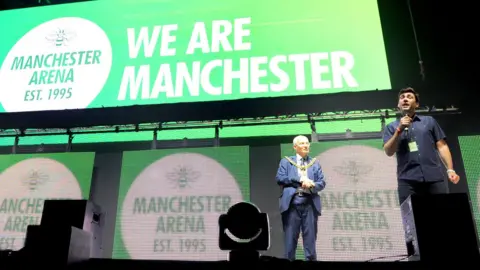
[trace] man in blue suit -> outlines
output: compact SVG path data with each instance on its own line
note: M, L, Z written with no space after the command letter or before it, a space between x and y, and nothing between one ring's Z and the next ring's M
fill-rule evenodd
M293 146L297 155L283 158L280 162L276 177L277 184L282 187L282 192L279 203L283 226L285 246L285 258L294 261L300 232L302 232L303 244L306 260L311 261L317 261L316 249L317 229L317 224L318 216L321 215L321 201L318 192L324 189L326 185L325 178L321 166L317 160L308 156L310 144L308 138L304 136L296 136L293 141Z

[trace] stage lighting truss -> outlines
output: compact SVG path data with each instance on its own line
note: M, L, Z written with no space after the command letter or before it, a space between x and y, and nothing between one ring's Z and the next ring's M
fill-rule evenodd
M380 119L382 124L380 131L384 129L385 119L392 119L399 114L397 108L385 109L354 111L343 111L322 113L300 114L288 114L276 116L230 119L202 121L183 121L179 122L147 123L126 125L110 126L80 127L68 129L56 128L42 129L4 130L0 130L0 137L12 137L35 136L68 135L72 137L76 134L93 134L108 133L131 132L144 132L146 131L159 132L166 130L198 129L211 128L217 131L224 128L235 127L277 125L281 124L310 123L313 132L316 132L315 122L357 120ZM423 115L433 115L456 114L460 113L459 109L453 106L440 108L432 106L430 107L423 107L416 111Z

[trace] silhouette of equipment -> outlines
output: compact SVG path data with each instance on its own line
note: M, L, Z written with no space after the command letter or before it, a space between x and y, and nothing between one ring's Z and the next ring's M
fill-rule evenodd
M100 207L87 200L46 200L44 206L40 225L28 225L27 230L25 244L19 255L28 261L34 262L40 266L45 265L57 267L62 267L74 263L86 261L93 257L99 257L101 249L101 228L103 225L103 216L100 212Z
M411 195L402 203L401 208L407 248L408 258L409 261L418 261L430 263L436 263L441 257L441 261L474 261L480 258L477 241L477 235L475 225L470 208L468 196L465 192L455 194Z
M230 250L230 261L259 261L259 251L269 250L270 244L270 229L268 215L265 213L261 213L260 209L252 203L244 202L240 202L230 207L226 214L219 215L219 246L221 250Z

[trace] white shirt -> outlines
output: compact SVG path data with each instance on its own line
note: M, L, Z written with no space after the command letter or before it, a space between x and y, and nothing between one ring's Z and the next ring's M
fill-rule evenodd
M298 154L296 154L296 157L297 165L302 166L302 160L303 158ZM299 167L297 170L298 170L298 175L301 177L303 175L307 176L306 171L302 171ZM307 165L305 160L303 166Z

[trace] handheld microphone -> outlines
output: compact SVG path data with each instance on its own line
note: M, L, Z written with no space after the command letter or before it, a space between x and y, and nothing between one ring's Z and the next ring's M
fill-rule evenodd
M402 110L402 114L403 118L404 116L408 116L408 111L406 110ZM408 127L406 127L405 126L404 131L408 136Z

